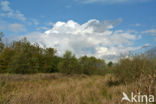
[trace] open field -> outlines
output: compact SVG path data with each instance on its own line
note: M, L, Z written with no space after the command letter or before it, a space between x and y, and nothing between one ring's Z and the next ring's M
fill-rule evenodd
M132 92L136 92L137 90L137 85L136 83L132 83L126 86L126 85L121 84L113 82L114 78L110 75L102 76L94 75L90 76L82 75L67 75L59 74L55 73L57 74L44 74L24 75L16 75L12 74L10 75L4 74L0 75L0 104L121 104L122 92L126 92L127 93Z

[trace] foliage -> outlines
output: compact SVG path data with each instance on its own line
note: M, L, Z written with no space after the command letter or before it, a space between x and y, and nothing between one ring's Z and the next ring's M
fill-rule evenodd
M156 66L155 68L156 64L151 60L150 60L143 56L135 56L137 57L133 57L132 59L129 58L125 59L121 59L119 63L115 66L114 73L120 81L125 83L132 82L138 80L139 80L143 77L147 76L152 75L154 76L156 73Z
M8 69L9 62L11 62L11 58L13 57L14 53L14 51L13 50L9 48L5 48L1 54L0 55L0 72L2 73L7 72L7 67Z
M66 51L62 58L55 55L57 51L53 48L41 48L37 43L33 44L31 44L26 38L22 38L24 39L18 41L14 41L10 44L6 46L1 42L4 46L4 47L0 54L0 73L17 73L21 74L42 73L50 73L57 72L69 74L89 74L87 75L94 74L102 74L105 67L105 61L101 59L98 59L94 57L91 57L83 56L80 58L79 59L74 56L71 51Z
M56 50L52 48L45 48L47 49L40 48L38 44L33 44L33 45L25 38L19 41L15 41L9 45L10 46L4 48L0 55L0 72L18 73L24 74L29 73L46 72L52 72L57 71L57 62L58 58L55 56Z
M82 66L82 70L84 74L94 74L99 72L97 71L104 70L105 66L105 61L100 59L95 59L97 58L93 57L82 56L80 59L80 65Z
M156 72L156 59L154 58L150 59L143 56L138 56L125 59L121 59L118 63L109 62L107 65L103 59L99 59L95 57L91 56L91 57L86 56L82 56L78 58L73 54L69 51L66 51L62 57L57 56L56 53L57 51L53 48L44 48L40 47L37 43L33 44L32 44L25 38L21 40L17 41L13 41L12 43L5 45L2 40L3 33L0 33L0 73L17 73L22 74L43 73L51 73L58 72L68 74L88 74L86 75L98 74L103 75L108 73L112 74L113 72L115 75L120 81L125 83L140 79L142 75L143 76L147 76L149 75L154 76Z
M110 62L109 61L107 65L109 66L107 67L112 67L113 66L113 62L111 61Z
M68 74L75 73L79 74L80 73L81 73L80 65L79 64L77 58L73 55L72 54L70 51L66 51L66 52L63 56L62 61L60 61L59 65L58 63L58 68L60 72Z

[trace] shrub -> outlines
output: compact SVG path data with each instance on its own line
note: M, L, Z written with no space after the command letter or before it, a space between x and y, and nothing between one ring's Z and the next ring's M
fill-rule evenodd
M126 84L126 83L131 82L138 80L143 76L145 76L155 74L154 62L153 64L152 61L143 56L135 56L137 57L133 57L132 59L121 59L120 61L116 66L115 71L114 69L114 74L115 74L117 78L119 78L120 81Z

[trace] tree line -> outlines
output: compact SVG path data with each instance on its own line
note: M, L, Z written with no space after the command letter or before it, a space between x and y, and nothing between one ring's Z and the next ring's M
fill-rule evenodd
M32 44L25 38L22 39L18 41L14 41L9 44L4 44L2 41L2 34L1 32L0 39L0 73L17 73L21 74L42 73L48 73L59 72L69 74L73 74L71 73L78 74L98 74L102 73L107 66L104 60L103 59L99 59L95 57L81 56L83 57L78 58L70 51L66 51L62 57L56 55L57 52L58 51L53 48L41 48L37 43L33 44ZM111 66L111 63L108 65Z
M107 74L112 74L121 82L125 83L141 79L149 76L153 78L156 78L156 57L152 57L152 59L143 55L132 56L131 58L125 58L121 59L116 63L109 62L107 65L104 59L99 59L93 56L90 57L86 56L82 56L78 58L70 51L66 51L63 55L62 57L56 55L57 51L56 49L52 48L44 48L40 47L37 43L33 44L32 44L25 38L22 39L18 41L14 41L9 44L4 44L2 40L2 33L0 33L0 73L10 73L23 74L44 73L53 73L58 72L56 73L75 74L85 74L89 75L98 74L102 75Z

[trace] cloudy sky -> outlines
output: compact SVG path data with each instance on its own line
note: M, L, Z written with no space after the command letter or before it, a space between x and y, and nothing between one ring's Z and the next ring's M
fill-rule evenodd
M122 55L127 55L131 50L136 52L144 48L151 47L155 46L156 42L156 1L154 0L0 0L0 32L3 32L9 41L20 39L26 37L33 43L37 42L43 47L52 47L57 49L59 55L61 55L67 50L72 51L76 56L80 56L85 55L94 56L108 60L113 60L117 58Z

